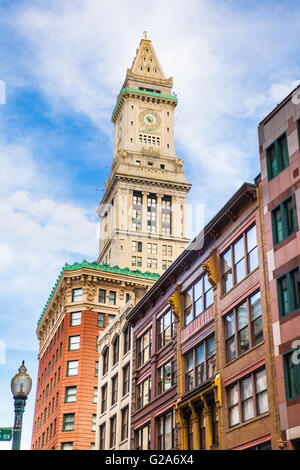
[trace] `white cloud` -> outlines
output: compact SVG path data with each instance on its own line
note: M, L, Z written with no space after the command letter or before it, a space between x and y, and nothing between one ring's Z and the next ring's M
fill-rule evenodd
M259 171L256 135L254 131L261 117L261 113L268 112L287 89L297 73L296 65L290 73L285 70L285 79L278 78L284 67L287 51L294 47L300 30L299 17L292 12L283 16L284 9L279 6L271 9L263 5L244 11L240 8L235 8L232 2L220 2L216 0L164 1L152 0L147 5L147 14L142 13L140 1L133 0L128 4L120 0L96 2L92 0L87 0L83 3L70 1L60 2L43 2L33 5L29 3L18 10L13 19L15 26L31 52L30 57L26 56L27 65L34 75L42 91L56 111L66 110L85 114L112 139L113 130L110 118L117 94L121 88L126 71L130 66L143 31L147 29L166 74L174 77L175 90L179 97L179 104L176 114L176 134L177 146L193 177L194 188L191 193L193 198L200 198L199 186L207 188L202 194L214 192L223 196L210 202L211 212L246 179L252 180ZM222 173L223 178L211 178L216 170Z

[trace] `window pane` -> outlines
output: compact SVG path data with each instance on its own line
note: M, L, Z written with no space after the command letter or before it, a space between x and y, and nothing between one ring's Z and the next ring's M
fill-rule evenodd
M81 312L72 312L71 315L71 326L77 326L81 324Z
M228 402L229 406L233 406L237 404L238 404L238 384L235 384L235 385L229 388L228 391Z
M237 405L229 410L229 425L230 427L235 425L238 424L239 424L239 409Z
M246 234L247 250L248 253L254 248L257 246L256 226L257 225L255 225L250 229L248 230Z
M194 299L196 300L203 295L203 291L202 287L203 283L202 277L196 284L195 282L194 289Z
M234 263L236 263L244 257L244 242L243 238L241 238L236 242L235 242L233 246L234 254Z
M242 408L243 414L243 421L246 421L254 417L254 414L253 399L251 398L243 402Z
M252 397L253 392L252 389L252 381L251 377L249 377L241 381L241 390L242 400L248 399L248 398Z
M275 150L275 145L273 144L272 146L267 149L267 158L269 166L269 173L270 173L269 177L272 178L278 174L278 168Z
M223 273L225 273L232 268L231 255L231 250L230 248L222 255L223 265Z
M278 280L279 292L279 304L281 308L281 314L284 315L288 314L289 312L288 294L287 285L287 280L286 276L285 276Z
M258 415L262 414L268 411L268 398L267 391L264 392L258 395L257 400L257 411Z
M289 198L289 200L285 202L283 206L284 210L284 215L286 224L287 236L291 235L294 231L295 229L294 214L293 203L292 198Z
M257 393L261 392L267 389L266 376L265 369L263 369L255 374L255 383L256 393Z
M197 365L204 362L204 344L201 344L196 350L196 365Z
M238 330L240 330L246 326L248 325L248 319L247 306L247 302L245 302L237 308L237 324Z
M293 305L293 310L299 309L300 307L300 272L298 267L297 269L291 272L292 295Z
M246 273L245 261L243 258L242 260L238 262L235 266L235 282L237 283L239 282L245 277Z
M279 150L280 156L280 161L282 169L286 168L289 164L289 162L288 149L286 136L284 134L278 141Z
M283 227L281 213L280 207L272 212L273 219L274 233L275 239L275 243L280 243L283 239Z
M167 450L172 449L172 415L173 414L169 413L165 416L164 430L165 438L164 449Z
M234 314L232 313L225 317L225 322L226 338L228 338L234 335L235 330L234 323Z
M261 316L261 309L260 292L257 292L257 293L250 297L250 311L251 319L253 320Z
M226 352L227 358L226 356L227 362L228 362L232 360L236 357L236 351L235 340L233 336L231 339L227 340L226 345Z
M215 353L215 337L214 335L210 337L207 342L207 354L208 358L214 355Z
M229 291L232 287L233 285L232 273L233 272L229 271L223 276L223 286L224 292L225 292Z

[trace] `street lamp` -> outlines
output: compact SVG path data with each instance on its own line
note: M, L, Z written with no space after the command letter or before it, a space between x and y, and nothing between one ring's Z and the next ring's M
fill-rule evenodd
M32 380L28 374L26 373L27 369L24 364L24 359L20 368L18 369L19 373L14 376L11 382L11 388L14 399L15 409L15 418L13 431L13 435L12 450L20 450L23 415L27 398L30 392L32 385Z

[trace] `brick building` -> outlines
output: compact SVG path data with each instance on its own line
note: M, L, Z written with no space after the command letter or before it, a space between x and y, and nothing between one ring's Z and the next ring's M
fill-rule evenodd
M258 130L261 171L260 200L264 238L265 265L267 274L268 294L268 302L271 320L275 362L276 392L280 416L281 446L285 448L300 449L300 354L296 352L300 344L300 234L299 230L300 214L300 178L299 174L300 160L299 144L300 140L300 86L297 86L260 124Z
M270 329L266 301L264 266L262 259L260 217L257 201L257 185L245 183L233 196L197 237L128 314L127 319L132 326L133 336L131 442L134 449L209 449L276 448L278 437L278 420L275 412L272 351L270 347Z
M159 276L99 264L85 262L66 265L63 269L48 300L37 326L37 334L40 342L38 375L32 441L32 449L59 450L86 450L93 449L95 444L98 385L99 354L97 344L99 331L103 330L120 313L120 309L130 300L135 303L136 290L146 291Z

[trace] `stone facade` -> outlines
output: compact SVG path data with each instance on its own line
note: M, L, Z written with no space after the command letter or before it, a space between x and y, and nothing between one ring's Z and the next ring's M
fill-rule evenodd
M121 267L135 267L157 273L162 273L179 255L188 243L187 230L187 213L186 206L187 194L191 186L185 179L182 160L175 154L174 137L174 112L178 100L172 93L172 78L166 79L150 40L142 39L132 65L128 70L112 116L115 127L114 156L110 175L106 185L106 190L98 209L98 214L101 218L100 235L99 263L117 264Z

